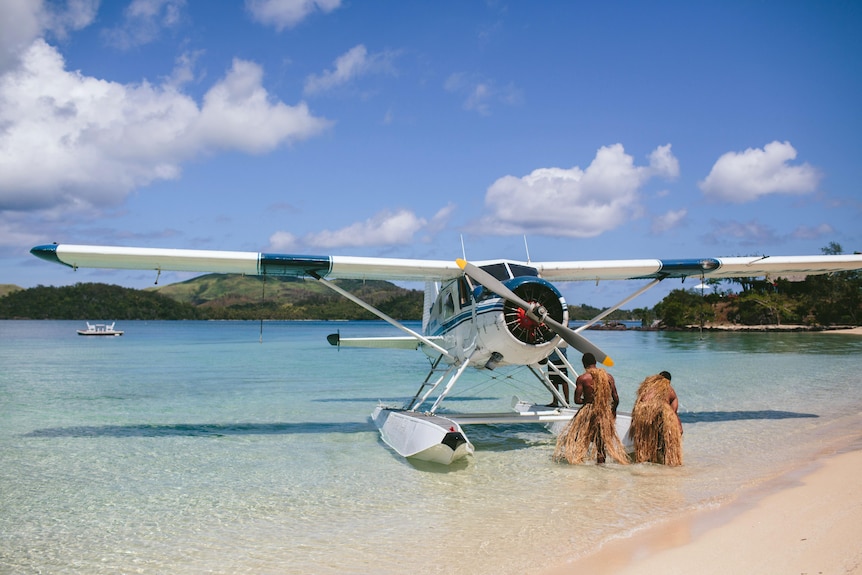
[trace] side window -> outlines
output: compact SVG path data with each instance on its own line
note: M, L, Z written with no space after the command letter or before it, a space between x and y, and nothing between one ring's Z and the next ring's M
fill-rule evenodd
M452 292L449 290L445 296L444 302L443 313L444 318L451 317L455 312L455 307Z

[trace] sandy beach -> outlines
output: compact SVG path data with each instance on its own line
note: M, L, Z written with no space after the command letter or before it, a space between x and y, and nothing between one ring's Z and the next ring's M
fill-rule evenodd
M862 573L862 490L858 489L862 468L862 436L837 453L826 453L815 462L800 462L800 467L754 489L745 492L733 501L716 509L688 514L607 544L595 553L548 571L546 575L570 575L584 573L599 575L664 575L700 573L705 575L735 573L824 575ZM816 333L862 335L862 326L851 329L829 330Z
M862 327L856 327L854 328L843 329L837 330L832 330L824 331L823 333L845 334L862 335Z
M862 573L862 496L858 479L862 473L862 438L856 438L853 444L838 454L829 454L744 493L730 503L713 510L692 513L636 533L632 536L610 542L594 554L549 571L547 575L597 574L646 575L754 573L761 574L843 574Z

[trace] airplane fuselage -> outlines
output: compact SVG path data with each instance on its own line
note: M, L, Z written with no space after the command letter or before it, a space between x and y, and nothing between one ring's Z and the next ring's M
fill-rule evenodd
M450 363L461 363L468 360L473 366L493 368L498 365L517 364L533 364L547 357L559 342L559 336L525 315L524 311L482 287L473 287L465 276L441 284L430 308L426 310L423 325L423 334L436 340L451 356L444 358ZM529 302L543 305L554 319L565 324L568 320L567 305L562 295L550 282L538 277L536 270L522 266L502 262L485 267L486 271L490 271L508 287ZM428 356L436 358L440 352L426 345L419 345Z

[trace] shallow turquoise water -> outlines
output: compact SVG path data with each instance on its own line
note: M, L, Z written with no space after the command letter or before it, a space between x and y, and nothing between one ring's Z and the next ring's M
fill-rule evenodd
M82 322L0 321L0 573L408 573L532 573L587 551L598 543L687 509L710 506L823 451L862 429L862 337L832 334L587 332L618 363L613 369L624 409L629 410L642 377L666 369L673 373L685 429L685 466L673 470L651 465L569 466L552 462L554 437L531 425L467 428L478 454L463 464L444 469L411 464L383 446L368 418L377 401L400 402L412 395L429 366L422 353L393 350L334 349L324 339L336 329L349 336L397 334L381 322L267 322L262 331L256 322L125 322L123 338L83 338L74 334ZM468 373L446 405L449 409L497 411L508 408L513 395L544 402L548 399L523 372L500 371L491 382L480 373Z

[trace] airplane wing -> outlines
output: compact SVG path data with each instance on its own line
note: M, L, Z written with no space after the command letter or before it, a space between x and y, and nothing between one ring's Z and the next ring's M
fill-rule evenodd
M395 281L437 281L458 277L463 273L454 261L420 260L387 258L299 255L246 252L104 246L51 244L32 247L31 253L40 258L74 268L100 268L211 273L225 273L301 277L318 276L333 279L377 279Z
M694 259L618 260L608 260L532 263L543 278L554 281L685 278L690 276L708 278L750 277L792 275L812 275L862 269L862 255L786 256L766 256Z
M104 246L50 244L33 247L30 251L37 257L74 268L102 268L282 276L357 279L377 279L395 281L440 281L457 277L463 273L455 261L365 257L297 255L270 253ZM654 279L695 277L716 278L819 274L862 269L862 255L848 255L731 257L725 258L610 260L543 262L512 262L537 269L541 276L550 281L586 281L632 279ZM485 262L473 262L480 267Z

